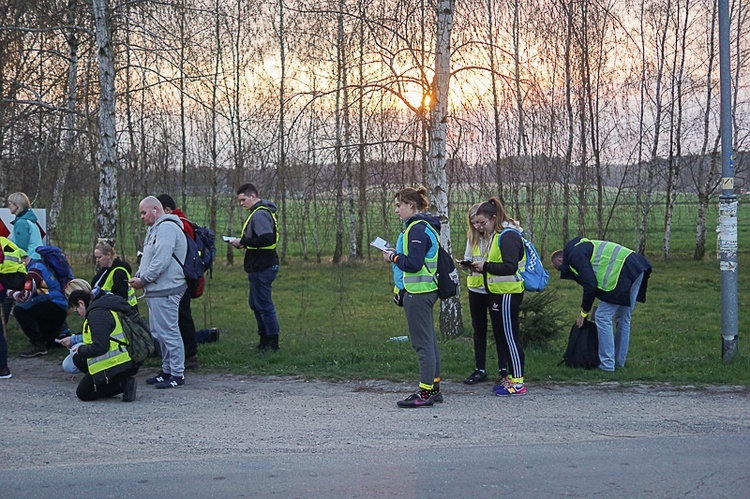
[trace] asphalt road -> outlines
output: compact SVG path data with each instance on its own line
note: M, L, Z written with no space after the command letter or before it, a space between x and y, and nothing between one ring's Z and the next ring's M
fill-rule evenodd
M0 466L0 497L497 497L509 494L516 497L750 497L750 392L736 387L695 390L658 385L621 385L615 381L595 386L528 383L529 395L507 399L493 396L489 383L470 387L444 381L445 404L414 410L398 409L394 402L408 393L410 385L376 381L334 383L287 378L257 378L209 373L189 374L185 388L158 391L141 382L149 373L141 373L137 402L126 404L117 399L87 403L75 400L75 381L44 359L12 360L14 378L0 381L0 441L4 450Z

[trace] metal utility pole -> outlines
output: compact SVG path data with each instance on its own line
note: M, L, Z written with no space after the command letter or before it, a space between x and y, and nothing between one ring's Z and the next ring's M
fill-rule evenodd
M737 251L738 247L737 226L737 212L738 204L733 185L734 176L732 133L731 86L730 61L729 16L728 0L718 0L719 22L720 76L721 111L720 116L722 167L722 188L719 205L719 241L721 280L722 335L722 362L727 363L732 361L738 349L738 266Z

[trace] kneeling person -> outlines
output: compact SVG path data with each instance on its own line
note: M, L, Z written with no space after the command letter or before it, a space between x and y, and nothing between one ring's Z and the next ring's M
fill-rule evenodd
M100 294L93 298L90 285L84 280L77 279L79 286L73 286L68 296L68 304L79 315L85 318L82 335L83 343L74 348L73 362L84 375L77 388L77 397L84 402L121 394L124 402L134 401L136 397L136 381L134 377L138 371L138 365L132 361L126 349L114 340L127 341L117 312L128 313L132 308L121 296L105 293Z

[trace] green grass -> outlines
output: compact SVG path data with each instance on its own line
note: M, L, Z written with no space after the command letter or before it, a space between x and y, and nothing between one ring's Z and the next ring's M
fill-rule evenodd
M295 376L331 379L384 379L398 381L417 380L417 358L409 343L388 341L390 337L408 334L403 311L392 303L390 268L380 261L335 265L324 263L319 265L295 259L282 267L273 289L282 329L281 352L259 356L254 349L258 341L254 318L247 304L247 278L240 266L227 267L219 260L205 296L192 302L196 327L217 327L222 330L219 343L200 345L200 361L206 370L247 374ZM750 386L750 367L747 356L743 355L744 337L740 337L740 352L732 364L721 363L721 331L720 274L717 260L663 262L652 256L654 271L649 284L648 301L635 308L627 368L612 374L574 369L558 365L567 341L566 327L546 350L530 349L526 351L526 379L531 382L598 382L603 380L665 382L678 385L726 384ZM441 342L443 377L457 382L473 370L473 350L466 292L461 293L466 336ZM579 311L581 288L571 281L561 281L553 271L550 287L558 291L562 320L571 324ZM28 343L12 319L9 333L11 369L14 357ZM750 285L740 278L739 291L739 311L748 310ZM740 312L739 331L750 331L750 318ZM80 330L81 318L70 316L69 321L72 330ZM748 268L750 257L740 254L740 268ZM494 348L489 347L489 368L495 365ZM55 361L62 360L64 351L56 351L50 357ZM80 277L90 278L93 271L79 270Z

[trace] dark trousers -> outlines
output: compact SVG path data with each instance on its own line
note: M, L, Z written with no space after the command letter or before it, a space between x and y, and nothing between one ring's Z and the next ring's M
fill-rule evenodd
M123 392L123 385L125 380L129 377L136 375L138 371L138 367L133 367L108 379L107 383L96 384L93 377L88 372L88 367L85 360L76 354L73 357L73 362L79 370L85 373L77 388L76 394L79 399L83 401L91 401L114 396Z
M198 348L197 343L196 330L192 316L191 307L191 299L189 291L187 289L180 300L178 311L178 324L185 350L185 359L196 356Z
M272 285L278 273L279 268L278 264L266 269L248 273L249 287L249 292L248 303L255 316L258 329L259 336L278 336L280 330L277 313L272 298Z
M8 317L4 314L4 311L0 311L0 313L3 313L3 319L0 323L0 369L4 369L8 367L7 362L7 343L5 335L8 333L3 329L3 324L7 324ZM4 307L4 300L2 303Z
M520 337L519 322L519 311L523 298L523 292L514 294L491 294L490 317L492 324L495 340L498 345L498 356L501 356L501 348L506 357L509 368L509 374L515 378L522 378L525 361L524 353Z
M473 335L475 359L475 365L476 369L486 370L486 365L487 340L488 324L488 314L491 304L492 295L487 293L480 293L469 291L469 306L473 329ZM504 342L495 340L497 354L499 371L508 371L508 366L507 355Z
M65 321L67 316L67 310L57 305L50 301L43 301L27 309L16 306L13 313L21 328L32 344L38 346L43 347L54 345L54 341L58 336Z

